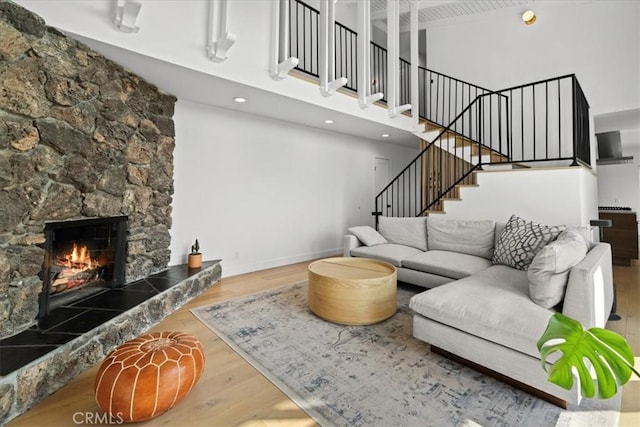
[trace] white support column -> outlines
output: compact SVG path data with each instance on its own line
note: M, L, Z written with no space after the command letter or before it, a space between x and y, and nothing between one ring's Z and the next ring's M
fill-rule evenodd
M357 20L358 42L357 58L358 80L358 101L360 108L365 108L384 97L383 93L379 92L374 94L370 94L371 81L370 70L370 28L371 24L370 13L370 0L360 0L357 4Z
M218 62L226 60L228 50L232 47L236 40L236 34L227 31L227 0L209 0L209 12L208 43L206 49L207 56L210 60Z
M320 90L323 96L333 95L337 89L345 85L348 81L344 76L334 80L335 72L335 67L333 59L335 56L335 30L335 0L322 0L320 4L319 51L319 70Z
M271 63L270 70L272 78L276 80L281 80L287 77L288 72L297 66L299 59L289 56L288 42L289 34L289 2L286 0L276 0L272 2L272 42Z
M387 55L387 80L387 103L389 116L393 118L410 109L412 104L406 104L398 107L399 97L399 4L395 1L387 1Z
M419 100L420 96L419 89L419 77L418 73L419 65L419 47L418 28L419 24L418 7L418 1L412 0L410 6L410 34L411 56L411 92L412 120L414 130L419 130Z

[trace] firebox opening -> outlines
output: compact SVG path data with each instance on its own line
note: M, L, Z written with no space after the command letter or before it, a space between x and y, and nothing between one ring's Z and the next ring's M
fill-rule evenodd
M89 296L106 288L123 286L125 279L125 260L127 216L56 222L45 223L45 257L41 274L43 282L43 291L40 295L39 318L47 316L53 309Z

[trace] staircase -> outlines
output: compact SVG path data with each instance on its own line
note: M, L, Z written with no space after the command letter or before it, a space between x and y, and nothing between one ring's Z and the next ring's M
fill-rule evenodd
M443 201L459 198L459 187L466 185L476 185L476 171L496 166L514 168L533 167L543 165L581 165L590 166L589 107L575 75L568 75L479 95L463 108L446 126L431 119L425 119L425 135L435 135L429 142L422 140L421 151L376 197L374 215L395 216L419 216L443 212Z
M590 166L589 106L575 75L572 74L494 91L419 66L418 73L419 106L417 106L424 131L419 134L421 151L375 198L374 216L419 216L443 212L444 200L459 200L461 186L476 186L476 172L491 168L526 168L539 166L578 165ZM312 48L318 41L318 11L299 0L289 0L291 11L289 50L300 60L296 70L308 76L318 77L318 63L317 50ZM357 91L357 64L354 46L357 46L357 33L336 22L335 35L335 75L345 77L347 81L344 91ZM371 92L387 92L387 50L371 42ZM400 104L409 104L411 95L410 64L400 59L399 68L400 83L399 98ZM385 103L385 98L378 102Z

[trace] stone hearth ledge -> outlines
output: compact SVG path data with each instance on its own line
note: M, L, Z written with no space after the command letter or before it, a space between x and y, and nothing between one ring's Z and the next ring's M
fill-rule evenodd
M52 351L4 377L0 378L0 426L22 414L42 400L64 386L82 372L98 363L117 346L147 331L195 297L221 279L221 268L220 261L215 261L212 265L203 267L200 271L165 291L149 299L92 330Z

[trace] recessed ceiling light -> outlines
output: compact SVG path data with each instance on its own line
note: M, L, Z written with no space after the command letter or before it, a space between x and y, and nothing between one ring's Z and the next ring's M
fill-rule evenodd
M536 20L536 16L534 12L530 10L528 10L524 12L522 16L522 20L526 23L525 24L529 25L533 24Z
M389 136L389 134L385 134L387 133L380 135L384 138L390 137Z
M244 103L248 100L246 98L240 97L235 97L233 100L238 103Z
M334 121L330 119L328 119L324 121L324 123L329 124L335 123L334 122Z

